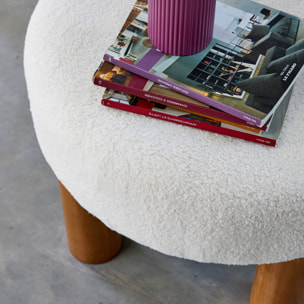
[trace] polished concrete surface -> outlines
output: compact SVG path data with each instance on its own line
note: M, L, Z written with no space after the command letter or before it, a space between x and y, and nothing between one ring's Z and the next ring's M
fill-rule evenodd
M36 140L32 123L23 72L23 46L26 27L37 0L0 0L0 141L0 304L7 304L144 304L185 304L189 303L224 304L247 304L256 266L232 266L198 263L165 256L124 238L122 252L111 262L101 265L86 265L76 260L69 252L67 245L64 222L56 178L42 156Z

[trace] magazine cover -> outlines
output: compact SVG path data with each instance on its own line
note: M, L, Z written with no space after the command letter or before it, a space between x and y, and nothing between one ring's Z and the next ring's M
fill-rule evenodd
M273 116L268 131L263 131L259 134L230 125L209 117L199 116L167 106L138 97L109 89L107 89L104 94L101 101L102 105L113 108L146 116L157 119L179 124L186 126L237 138L274 147L275 146L281 130L290 99L291 89L284 99Z
M153 82L120 67L107 62L102 62L101 64L93 76L93 80L94 84L118 91L144 98L145 99L166 105L198 115L202 115L242 128L258 133L262 130L267 130L269 124L267 123L262 127L258 127L250 123L212 107L206 104L172 90L166 87Z
M217 0L213 38L210 44L202 51L196 54L188 56L173 56L162 53L153 46L148 37L148 0L136 2L128 18L127 22L116 39L106 52L103 59L157 83L223 111L260 127L266 123L282 101L302 68L304 61L304 42L302 36L299 18L270 7L247 0Z

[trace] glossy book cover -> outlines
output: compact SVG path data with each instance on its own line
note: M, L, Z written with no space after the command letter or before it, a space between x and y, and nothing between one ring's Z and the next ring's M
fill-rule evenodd
M164 54L154 47L148 37L148 1L136 2L126 24L111 46L107 50L103 59L157 83L223 111L255 125L261 127L270 119L288 92L302 68L304 61L304 41L299 39L301 36L300 19L277 9L247 0L234 1L230 0L224 0L216 2L215 20L213 38L208 46L201 52L188 56L176 56Z

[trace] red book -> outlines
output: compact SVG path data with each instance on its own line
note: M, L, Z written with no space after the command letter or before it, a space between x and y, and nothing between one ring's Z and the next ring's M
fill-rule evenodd
M267 132L263 131L259 134L235 127L215 119L211 119L208 117L200 116L157 103L138 97L107 89L103 96L102 105L113 108L162 120L216 133L270 146L275 146L277 141L288 105L291 93L287 96L275 113Z

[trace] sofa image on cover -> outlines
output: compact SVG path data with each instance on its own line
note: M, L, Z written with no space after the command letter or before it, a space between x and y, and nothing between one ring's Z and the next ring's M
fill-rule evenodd
M266 51L265 57L258 76L237 82L237 86L251 94L246 103L257 109L266 113L270 110L292 81L303 65L304 63L304 41L300 41L286 49L278 46L273 46Z

